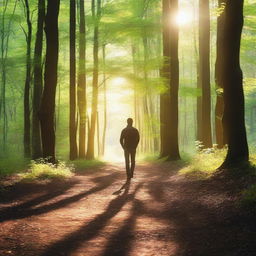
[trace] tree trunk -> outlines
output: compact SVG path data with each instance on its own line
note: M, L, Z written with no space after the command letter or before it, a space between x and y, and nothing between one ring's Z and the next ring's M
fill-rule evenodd
M31 157L30 127L31 126L30 121L30 93L31 73L31 50L32 30L32 26L30 18L30 9L29 5L28 0L24 0L25 4L26 17L27 29L28 29L26 35L25 33L27 45L26 58L26 74L24 90L24 156L26 157Z
M69 131L70 153L70 160L73 160L77 158L77 140L76 119L76 0L70 0L70 97L70 103L69 124Z
M199 109L199 118L201 119L202 129L201 134L202 132L202 143L205 148L212 148L211 119L211 99L210 76L210 21L209 4L209 0L199 0L199 82L202 93L201 109Z
M179 71L178 48L178 27L173 21L170 26L170 34L171 38L170 43L170 107L169 111L170 119L170 130L169 153L168 160L176 160L180 159L179 151L178 134L178 100L179 78ZM170 0L170 13L171 17L175 17L178 11L178 0Z
M55 100L57 81L58 54L59 48L58 25L58 20L59 8L60 0L47 0L47 11L45 19L46 48L46 59L45 63L44 84L44 88L41 103L39 115L40 119L42 140L43 153L43 157L48 159L48 161L54 163L55 161L55 131L54 127L55 105Z
M148 100L149 90L147 86L148 86L148 73L147 69L148 55L148 39L146 33L143 33L142 37L143 47L143 77L145 86L145 90L142 101L143 105L143 115L144 123L143 121L144 127L144 131L146 136L144 137L145 139L145 145L146 145L145 149L145 153L149 153L150 151L151 134L150 131L151 126L149 120L150 122L150 114Z
M96 123L98 104L98 87L99 59L98 55L99 47L99 21L101 13L101 0L97 0L97 6L95 9L95 0L92 0L92 15L94 20L94 24L93 55L94 64L93 69L93 77L92 88L93 86L92 97L91 118L91 123L89 132L88 137L87 159L94 159L95 157L95 139ZM95 12L96 9L96 14Z
M200 142L202 141L202 120L201 116L202 102L202 90L200 86L201 84L199 78L199 60L197 42L197 28L194 24L193 29L193 41L194 51L194 55L196 62L196 83L198 91L201 94L197 96L196 100L196 127L196 140ZM193 8L195 8L194 4L193 3Z
M238 167L242 163L247 163L249 157L244 116L244 107L243 78L242 71L240 67L240 49L241 35L243 24L243 0L237 1L227 0L224 12L225 17L224 26L224 34L222 43L224 48L223 53L223 70L224 74L223 76L224 98L224 111L223 120L225 129L227 134L228 150L227 155L221 167L222 168Z
M79 124L79 158L85 158L86 128L86 84L85 63L86 46L85 29L85 19L84 0L80 0L80 15L79 36L79 63L78 84L78 89L77 93L78 99L78 105L80 121Z
M45 0L38 0L38 12L37 29L35 46L34 55L34 81L33 100L33 104L32 127L32 155L33 159L36 159L42 157L41 133L40 131L39 110L43 86L42 71L42 60L43 38L43 28L45 13Z
M224 23L224 13L222 12L217 19L217 30L216 51L215 76L216 90L216 94L215 119L215 123L216 143L218 148L223 148L227 141L226 140L225 132L224 131L222 121L224 108L223 89L223 61L222 57L223 51L223 43L222 45L224 33L223 29ZM225 0L219 0L218 3L219 9L225 2Z
M169 141L171 140L170 129L170 117L169 113L170 109L170 96L169 92L170 72L170 28L169 30L170 22L170 0L162 0L162 9L163 43L163 55L164 61L163 66L160 72L162 77L165 81L167 87L164 93L160 95L160 131L161 149L160 156L161 158L165 157L169 157L170 152L169 151Z
M106 56L106 52L105 54L106 49L106 45L103 45L102 51L103 55L103 64L104 68L103 77L103 84L104 102L104 120L103 129L102 146L102 150L101 155L104 156L105 150L106 131L107 127L107 95L106 78L106 69L105 71L106 66L105 62Z
M97 111L96 119L97 129L97 154L99 158L100 155L100 132L99 117L99 112Z

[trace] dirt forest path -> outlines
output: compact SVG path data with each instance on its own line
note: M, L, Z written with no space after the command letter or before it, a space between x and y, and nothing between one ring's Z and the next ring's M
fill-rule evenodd
M137 166L134 177L129 184L124 185L125 181L125 174L124 167L120 164L103 166L96 169L79 174L67 181L47 184L19 184L10 189L0 201L0 255L33 256L58 256L62 255L83 256L177 256L181 255L204 256L236 256L256 255L255 234L255 227L250 221L246 221L236 212L234 191L228 188L233 186L227 182L190 180L183 176L176 174L180 167L176 164L165 164L144 164Z

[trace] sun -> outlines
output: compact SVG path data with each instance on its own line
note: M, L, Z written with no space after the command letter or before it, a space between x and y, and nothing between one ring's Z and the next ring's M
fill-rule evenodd
M190 12L186 11L179 11L176 16L175 19L175 23L180 26L186 25L190 23L192 20L192 16Z
M125 83L126 81L126 79L122 77L116 77L114 78L113 78L111 82L113 84L111 85L118 86L119 86Z

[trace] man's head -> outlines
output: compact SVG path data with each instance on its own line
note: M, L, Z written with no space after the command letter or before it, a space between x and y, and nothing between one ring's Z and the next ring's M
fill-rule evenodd
M132 126L133 122L133 119L132 118L128 118L127 121L128 126Z

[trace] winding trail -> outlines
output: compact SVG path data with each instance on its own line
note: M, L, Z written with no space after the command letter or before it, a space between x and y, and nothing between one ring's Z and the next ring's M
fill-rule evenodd
M237 208L234 203L237 197L232 184L226 181L216 180L192 180L176 173L182 166L176 163L164 163L160 164L140 164L135 171L135 176L130 183L125 184L125 173L124 168L121 164L109 165L84 172L75 176L68 181L56 182L48 184L17 184L8 191L1 195L0 206L0 255L31 256L128 256L231 256L251 256L256 255L256 233L255 226L237 212Z

